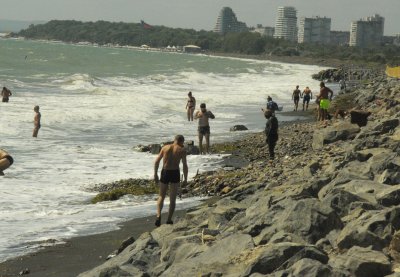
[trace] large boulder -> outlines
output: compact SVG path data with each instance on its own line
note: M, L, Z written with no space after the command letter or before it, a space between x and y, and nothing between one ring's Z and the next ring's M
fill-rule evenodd
M354 246L346 253L330 259L329 263L333 268L337 268L349 272L348 276L363 277L379 277L388 275L392 272L391 267L390 259L381 252L372 250L368 248L364 248L356 246Z
M231 130L229 131L245 131L249 129L244 125L235 125L229 129Z
M285 269L290 267L300 260L306 258L318 261L323 264L327 263L329 259L325 253L314 246L294 243L286 242L281 243L265 245L255 249L247 258L246 263L250 264L248 271L249 274L255 273L268 274L278 269Z
M238 256L243 252L250 251L254 246L251 236L243 234L234 234L216 242L216 243L200 254L188 259L183 260L180 262L172 263L170 267L163 272L160 276L182 276L183 271L186 276L219 276L232 274L235 272L239 273L245 271L246 267L242 264L231 264L228 262ZM211 275L216 274L218 275Z
M381 250L388 246L394 232L400 228L400 207L387 208L382 210L373 210L365 211L362 213L356 210L353 212L357 213L357 217L347 223L345 227L341 231L337 239L337 244L340 249L349 249L354 246L367 247L371 247L375 250Z
M341 140L346 140L355 138L356 134L360 131L359 127L354 125L347 122L340 122L342 123L322 129L316 130L313 135L313 139L312 146L314 150L322 149L324 145L332 143Z

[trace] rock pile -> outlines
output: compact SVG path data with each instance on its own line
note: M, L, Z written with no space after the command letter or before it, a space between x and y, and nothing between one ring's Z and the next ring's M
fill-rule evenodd
M311 123L295 124L281 128L277 151L278 160L271 164L267 160L263 134L253 134L236 143L233 152L247 160L249 164L245 168L220 171L200 175L185 189L191 194L221 195L220 199L188 211L185 218L178 221L173 225L165 225L143 234L116 256L99 266L79 276L283 276L398 276L400 257L400 106L400 81L385 80L358 91L355 100L360 107L372 113L366 126L362 127L351 124L349 118L333 122L327 127Z

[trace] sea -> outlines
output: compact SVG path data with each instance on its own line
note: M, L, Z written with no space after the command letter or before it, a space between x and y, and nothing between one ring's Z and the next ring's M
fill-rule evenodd
M249 132L262 131L266 122L260 109L265 107L267 95L271 96L285 110L293 110L291 95L296 85L309 86L313 92L318 92L318 82L310 76L324 68L316 66L278 63L269 61L187 54L113 47L98 47L90 45L76 45L56 42L15 39L0 39L0 86L5 86L13 92L9 103L0 103L0 147L8 151L15 161L0 179L0 261L35 251L48 244L61 243L68 238L115 230L119 223L135 218L154 215L156 207L155 196L126 196L119 200L94 204L89 203L96 193L87 190L94 185L130 178L152 178L155 155L134 151L135 146L171 141L176 134L182 134L197 145L197 123L187 121L185 109L188 91L192 91L198 105L203 102L217 117L211 121L211 143L235 140ZM223 154L188 156L189 180L198 172L216 169L222 166ZM34 105L39 105L42 118L38 138L32 138L34 111ZM184 198L177 201L177 210L199 205L201 198ZM248 127L248 132L229 132L230 127L240 123ZM296 116L277 114L281 122L301 119L301 112ZM168 210L168 198L164 209Z

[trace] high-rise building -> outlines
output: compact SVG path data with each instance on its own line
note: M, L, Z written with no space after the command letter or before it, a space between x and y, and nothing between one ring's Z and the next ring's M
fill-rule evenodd
M225 34L231 32L244 32L248 31L248 29L245 23L238 21L236 16L232 9L229 7L224 7L220 12L215 26L214 31L219 33L221 34Z
M275 25L275 32L274 37L277 38L281 38L292 41L297 41L297 12L295 8L293 7L279 7L278 10L277 17Z
M315 43L328 44L330 40L331 18L322 17L316 17L310 18L302 17L300 19L298 37L298 43Z
M357 21L353 21L351 24L350 39L349 46L366 47L380 45L382 42L384 30L384 18L376 14L375 15L361 19Z

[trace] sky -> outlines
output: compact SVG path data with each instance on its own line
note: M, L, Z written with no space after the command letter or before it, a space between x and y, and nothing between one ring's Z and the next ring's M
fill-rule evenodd
M298 10L297 17L326 16L332 19L332 30L339 31L349 31L351 22L376 13L385 17L385 35L394 35L400 33L400 0L0 0L0 19L31 21L42 20L46 21L54 19L73 19L83 21L95 21L100 20L130 22L138 23L142 19L147 23L153 25L162 25L175 28L187 28L212 30L215 25L220 10L224 7L231 7L235 13L239 21L245 22L249 27L259 24L266 26L274 26L278 6L293 6Z

